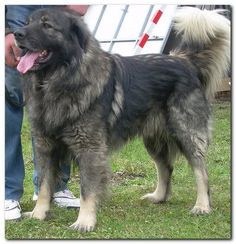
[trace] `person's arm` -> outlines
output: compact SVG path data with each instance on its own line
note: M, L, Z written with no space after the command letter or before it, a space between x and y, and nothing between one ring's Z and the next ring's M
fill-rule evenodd
M5 7L5 61L6 65L10 66L11 67L16 67L19 62L20 58L20 49L16 46L15 41L14 35L11 31L9 24L8 26L7 17L7 7Z

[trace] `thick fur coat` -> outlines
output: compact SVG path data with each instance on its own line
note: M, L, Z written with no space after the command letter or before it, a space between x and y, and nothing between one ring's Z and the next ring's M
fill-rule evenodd
M15 32L17 44L26 51L18 66L18 70L23 73L24 89L35 145L35 150L40 172L40 189L39 198L33 211L28 214L33 218L44 219L49 208L60 164L73 159L79 164L81 181L81 206L78 219L71 227L83 231L91 231L95 228L97 204L104 194L110 172L108 162L109 152L119 147L135 136L142 136L147 150L155 162L158 170L158 182L156 190L142 197L156 203L166 201L170 195L171 177L175 158L180 152L186 157L193 170L197 185L197 200L192 210L193 214L205 214L211 211L207 169L205 165L205 158L209 142L211 123L209 99L227 72L230 64L230 22L220 14L214 11L203 11L193 8L184 8L178 12L174 20L174 27L183 42L168 55L151 54L125 57L104 52L76 13L59 9L45 9L37 11L30 16L28 24Z

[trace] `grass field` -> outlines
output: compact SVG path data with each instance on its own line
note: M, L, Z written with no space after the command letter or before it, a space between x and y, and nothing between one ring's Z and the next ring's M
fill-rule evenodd
M95 231L90 233L80 233L67 227L77 219L77 210L73 209L62 209L56 206L52 206L50 218L42 222L37 220L27 219L17 222L7 222L5 226L5 234L6 239L231 239L231 133L230 116L231 112L230 103L226 102L214 104L213 109L214 120L213 127L214 127L212 140L208 154L207 161L212 198L212 203L213 211L207 216L191 216L190 211L194 204L196 199L195 181L192 172L185 159L181 157L175 164L175 168L172 179L173 191L171 199L165 204L155 205L145 201L139 200L141 196L155 189L156 173L154 165L151 159L146 152L140 139L132 141L112 157L112 168L113 174L111 182L111 187L112 195L101 207L98 212L97 220L97 227ZM26 175L24 185L25 191L21 203L22 211L32 211L34 204L32 200L33 190L32 178L33 166L31 152L31 145L28 121L25 119L22 136L26 169ZM79 196L78 174L77 170L73 170L69 186L75 195Z

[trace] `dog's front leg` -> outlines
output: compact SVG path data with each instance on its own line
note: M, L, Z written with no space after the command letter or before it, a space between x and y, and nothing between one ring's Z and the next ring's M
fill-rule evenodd
M80 209L78 217L76 222L70 226L71 228L80 230L82 232L86 232L93 231L95 227L96 221L96 213L97 205L104 194L106 190L106 184L110 175L110 171L107 162L106 156L104 152L94 151L87 150L87 152L80 152L78 155L78 162L80 170L81 190L81 196Z
M24 216L32 218L35 218L40 220L44 220L46 217L50 209L50 205L51 195L50 189L48 185L48 179L44 178L43 183L41 184L37 202L36 201L36 205L32 212L28 212L24 213Z
M50 208L50 203L54 189L56 178L56 173L55 160L53 157L53 151L55 155L55 153L52 144L45 138L34 138L35 154L37 164L38 178L39 191L38 198L35 208L30 212L24 213L24 216L41 220L45 219Z
M82 232L89 232L94 230L96 223L96 209L97 199L96 194L93 194L91 193L84 198L81 193L80 202L80 209L78 217L75 223L73 223L70 227L74 229L77 229Z

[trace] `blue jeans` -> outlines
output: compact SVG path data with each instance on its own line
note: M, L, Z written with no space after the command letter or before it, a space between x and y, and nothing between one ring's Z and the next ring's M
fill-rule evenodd
M19 200L23 193L23 186L24 174L25 174L23 157L22 153L21 136L21 132L23 116L23 97L21 87L21 81L18 73L15 69L5 66L5 84L6 88L5 115L5 199ZM33 11L37 9L45 7L40 5L7 5L7 13L6 20L10 27L13 32L18 28L24 25L28 16ZM70 171L70 166L65 166L62 170L63 177L61 181L55 190L56 191L62 190L66 189L66 185L69 179ZM35 188L35 192L38 193L38 175L36 170L37 161L34 159L35 170L34 171L33 180Z

